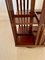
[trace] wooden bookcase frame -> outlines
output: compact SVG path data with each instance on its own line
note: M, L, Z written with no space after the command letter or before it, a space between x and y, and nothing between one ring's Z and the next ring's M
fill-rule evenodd
M29 47L33 47L40 46L45 46L44 44L42 45L40 43L43 39L41 41L42 36L41 38L42 35L44 30L42 30L41 34L40 32L42 28L44 24L45 26L45 0L44 1L42 10L42 14L41 12L37 12L37 13L41 13L40 20L40 22L39 22L37 17L34 12L35 0L31 0L31 13L33 14L27 15L28 13L28 4L29 2L27 0L27 14L26 15L21 15L23 14L20 15L14 15L13 5L12 0L5 0L7 8L8 13L10 20L11 25L13 33L15 44L17 46L19 46L26 47L24 46ZM37 34L35 42L35 45L17 45L16 42L17 39L16 28L14 20L15 20L15 17L19 17L17 18L21 17L30 17L31 16L30 20L31 19L30 23L31 21L31 25L32 27L33 16L35 16L36 17L39 24L39 28ZM18 0L16 0L17 2L17 8L18 14L20 14L19 13ZM24 1L24 14L25 14L25 0ZM21 9L21 14L22 12L22 6L20 7ZM20 0L20 4L21 4L21 0ZM40 41L39 40L40 37ZM24 18L24 19L25 19L26 18ZM27 19L28 19L29 18L27 18ZM39 45L38 43L39 42ZM41 35L41 36L40 36L40 35Z

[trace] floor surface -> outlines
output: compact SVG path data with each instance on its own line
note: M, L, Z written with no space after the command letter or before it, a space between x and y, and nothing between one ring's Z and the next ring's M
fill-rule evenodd
M0 15L0 60L45 60L45 47L39 47L33 48L19 47L15 47L14 39L13 36L10 23L9 19L6 17L5 19L5 15L3 16L2 14L2 18Z
M20 47L16 47L15 45L13 36L10 23L6 10L4 13L3 10L4 12L3 8L0 12L0 60L45 60L45 47L40 47L32 48ZM2 12L1 13L1 11L2 11Z

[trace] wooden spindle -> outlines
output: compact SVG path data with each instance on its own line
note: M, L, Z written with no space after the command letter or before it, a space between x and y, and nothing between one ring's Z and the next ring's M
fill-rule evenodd
M22 0L20 0L20 6L21 14L22 16Z
M17 10L19 16L19 4L18 0L16 0ZM18 18L18 22L20 23L20 18ZM19 26L20 28L20 25Z
M29 0L27 0L27 16L28 14L29 4ZM28 22L28 18L30 17L27 17L27 24ZM28 28L28 23L27 25L27 30Z
M35 6L35 0L31 0L31 14L35 13L34 12ZM33 21L33 17L30 17L30 24L31 22L30 28L31 33L32 31L32 27Z
M23 2L24 14L25 15L25 0L23 0ZM24 18L24 23L25 23L25 17ZM24 24L24 28L25 28L25 24Z
M22 0L20 0L20 6L21 14L22 16ZM21 24L22 22L23 23L23 19L21 16ZM23 29L23 25L22 23L22 29Z
M28 14L29 4L29 0L27 0L27 16ZM27 18L27 23L28 21L28 16Z

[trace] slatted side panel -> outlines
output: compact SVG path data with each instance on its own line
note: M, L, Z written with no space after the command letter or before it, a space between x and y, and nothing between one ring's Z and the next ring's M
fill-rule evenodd
M27 14L28 16L29 12L29 0L20 0L16 0L17 8L18 15L22 14L21 15L23 14L25 16ZM19 26L22 30L24 29L25 30L26 29L30 31L32 31L33 18L34 17L31 17L29 20L29 17L18 17L20 18L17 17L19 22ZM34 11L35 5L35 0L31 0L31 13L33 16L34 12L33 14ZM26 3L25 2L27 1L27 5L25 6ZM23 4L23 9L22 10L22 6ZM26 6L27 9L25 9ZM21 2L23 1L23 3ZM19 3L20 1L20 5ZM30 22L28 21L30 20ZM27 24L25 24L26 22ZM30 24L28 24L29 22ZM20 6L21 7L19 7L19 6ZM20 8L20 11L19 9ZM24 24L23 25L23 23L24 23ZM30 26L29 27L29 25L30 25ZM21 27L22 27L23 28L21 28Z
M22 14L25 15L26 9L25 9L25 2L26 2L26 0L16 0L16 4L17 4L17 12L18 12L18 16L20 14L22 15ZM17 17L18 18L18 21L19 23L22 23L22 24L19 24L19 27L21 27L22 26L22 29L25 29L26 27L25 27L25 23L28 23L28 17L27 17L27 20L26 17L24 17L23 18L21 17L19 18ZM27 6L26 7L27 7L27 15L28 15L28 9L29 9L29 0L27 0ZM23 10L22 10L22 5L23 5ZM20 11L19 11L19 8L20 8ZM27 24L27 27L28 27L28 24ZM19 4L19 2L21 3ZM23 3L23 4L22 3ZM20 6L20 7L19 6ZM24 24L23 24L24 23Z

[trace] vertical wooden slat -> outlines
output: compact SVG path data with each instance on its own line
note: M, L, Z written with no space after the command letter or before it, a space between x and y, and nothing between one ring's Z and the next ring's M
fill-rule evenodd
M16 0L17 9L18 15L19 13L19 7L18 0Z
M22 16L22 0L20 0L20 6L21 14ZM23 22L23 20L21 16L21 22L22 24ZM23 24L20 25L22 25L22 30L23 28Z
M25 15L25 0L23 0L23 1L24 13Z
M19 4L18 0L16 0L17 10L19 16ZM18 18L18 22L20 23L20 18ZM19 26L20 28L20 25Z
M20 6L21 14L22 16L22 0L20 0Z
M40 17L40 21L39 25L40 23L39 28L37 34L35 45L37 45L38 40L39 38L39 34L42 34L40 33L42 24L44 24L45 22L45 0L44 1L42 9L42 12ZM40 42L41 42L41 41L40 40ZM39 42L39 44L40 44L40 43Z
M29 0L27 0L27 16L28 14L29 4ZM28 22L28 18L30 17L27 17L27 24ZM27 25L27 30L28 28L28 23Z
M29 4L29 0L27 0L27 13L28 15Z
M14 12L13 9L12 0L5 0L7 8L7 9L9 16L12 29L14 37L15 42L17 40L16 29L15 23L15 19L13 19Z
M31 12L34 12L35 6L35 0L31 0Z
M23 0L23 2L24 14L25 15L25 0ZM25 17L24 18L24 23L25 23ZM25 28L25 24L24 24L24 28Z
M34 12L35 4L35 0L31 0L31 14L35 13ZM32 31L32 29L33 17L30 17L30 24L31 22L30 28L31 33Z

